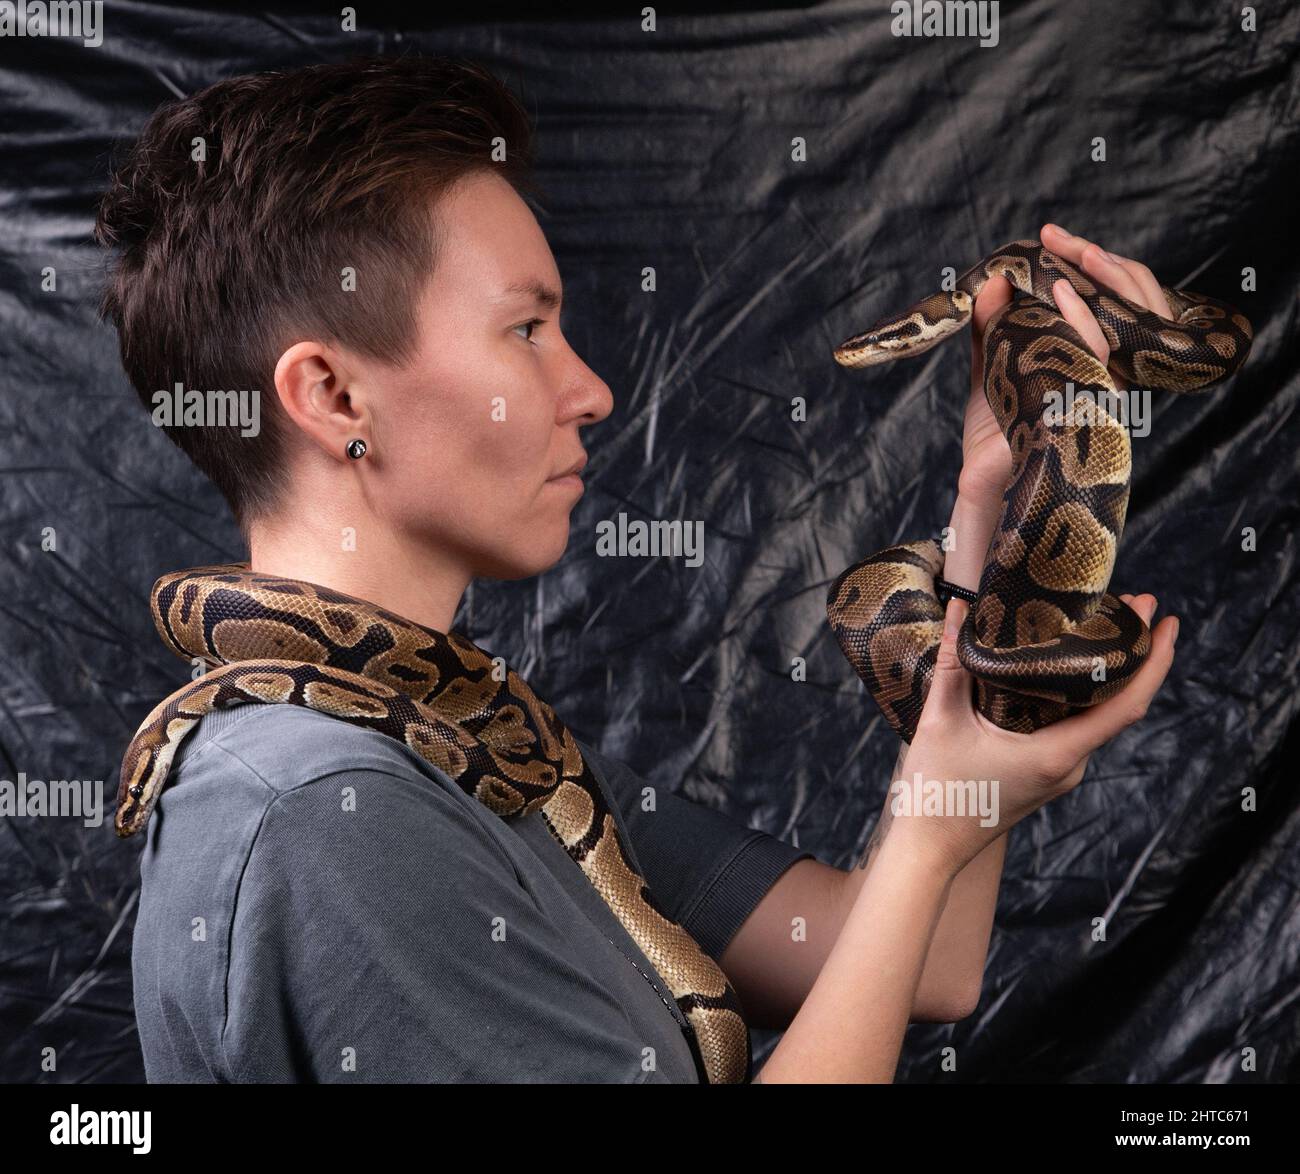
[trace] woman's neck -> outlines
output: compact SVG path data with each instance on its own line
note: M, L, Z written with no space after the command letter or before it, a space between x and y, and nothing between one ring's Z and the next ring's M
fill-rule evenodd
M309 581L368 601L436 631L448 632L471 577L463 566L439 552L429 552L410 542L403 543L378 525L351 529L332 525L329 520L306 524L296 519L289 525L282 518L250 522L249 529L250 567L253 572Z

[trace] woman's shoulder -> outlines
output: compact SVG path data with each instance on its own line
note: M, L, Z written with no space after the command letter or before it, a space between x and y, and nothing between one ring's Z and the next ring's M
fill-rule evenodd
M182 746L173 767L177 780L245 772L257 778L273 792L283 793L333 775L378 772L403 778L431 776L440 783L450 783L444 774L402 743L383 733L301 706L285 704L247 704L204 716Z
M305 842L336 835L339 812L359 813L363 818L347 822L350 830L373 822L393 839L406 836L483 839L484 828L497 818L443 772L389 735L303 707L286 704L247 704L204 716L178 751L150 824L150 841L166 840L173 860L189 856L200 847L234 859L284 824Z

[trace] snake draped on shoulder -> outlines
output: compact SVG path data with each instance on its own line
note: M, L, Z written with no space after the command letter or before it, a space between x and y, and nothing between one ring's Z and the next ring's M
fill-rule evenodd
M646 882L631 866L612 811L569 729L518 675L459 633L435 631L325 586L253 573L242 563L178 571L159 578L150 597L153 617L162 639L177 655L212 667L160 703L141 724L122 761L115 825L118 836L130 836L143 828L164 786L177 748L207 713L243 704L293 704L387 735L411 749L504 819L539 810L548 826L667 985L688 1026L684 1031L704 1083L745 1083L751 1076L750 1040L740 1001L717 963L655 903Z
M940 292L846 340L833 352L837 363L855 369L922 353L970 323L976 298L989 280L1002 275L1019 296L991 318L983 334L984 394L1010 447L1013 468L974 600L957 638L957 657L975 681L977 710L1000 728L1027 734L1117 694L1139 669L1150 651L1150 629L1137 613L1108 590L1127 508L1131 473L1131 444L1124 407L1132 393L1200 391L1238 371L1251 348L1252 324L1231 305L1183 289L1162 289L1173 317L1165 318L1100 285L1034 240L1019 240L997 249L956 279L951 290ZM892 546L850 567L834 580L827 595L827 615L839 645L895 732L911 743L926 699L942 635L945 550L934 540ZM1110 366L1128 385L1123 391L1054 304L1053 284L1065 278L1096 318L1110 347Z

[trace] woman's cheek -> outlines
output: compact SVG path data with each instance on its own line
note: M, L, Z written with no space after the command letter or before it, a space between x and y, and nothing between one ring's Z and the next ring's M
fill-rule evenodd
M521 489L537 488L552 472L547 465L549 445L554 424L553 408L542 395L521 391L503 398L500 413L494 413L492 450L496 477L515 483Z

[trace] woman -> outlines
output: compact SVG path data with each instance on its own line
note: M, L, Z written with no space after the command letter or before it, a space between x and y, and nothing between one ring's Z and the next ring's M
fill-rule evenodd
M472 577L519 578L542 573L563 555L586 456L579 431L611 414L611 390L569 347L558 326L562 289L554 258L526 202L530 127L518 102L488 73L465 62L370 59L226 81L156 113L104 199L97 232L122 253L104 304L119 331L124 365L146 405L165 387L262 389L259 429L171 417L167 433L224 492L247 538L252 572L319 585L444 634ZM402 742L310 708L266 703L207 713L180 746L148 832L133 958L136 1006L149 1080L477 1080L696 1081L702 1070L663 979L537 814L503 820ZM890 1081L908 1021L960 1019L977 1004L1008 827L1080 781L1090 752L1141 715L1170 667L1177 620L1157 626L1148 663L1119 697L1028 737L995 728L972 710L970 685L946 634L920 728L900 757L898 777L999 779L1001 816L993 827L959 816L881 820L865 866L848 873L676 796L657 795L625 767L581 746L656 906L719 963L752 1025L786 1029L758 1077L763 1081ZM977 302L975 362L947 579L975 588L1011 458L980 391L978 332L1011 291L999 280ZM1123 294L1168 315L1150 272L1048 225L1043 242ZM1068 286L1058 292L1064 314L1105 361L1104 336ZM959 624L966 604L953 601L946 623ZM1149 621L1154 597L1131 601Z

